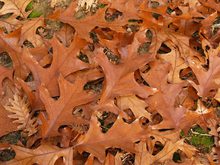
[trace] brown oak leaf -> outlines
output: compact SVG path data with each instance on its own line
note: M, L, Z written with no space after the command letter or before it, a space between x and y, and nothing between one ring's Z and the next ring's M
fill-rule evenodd
M211 48L207 41L204 41L203 46L204 49L207 49L204 47L208 46L209 48L210 49L205 51L207 52L205 52L209 60L208 70L206 72L205 68L198 62L193 60L188 61L190 62L189 64L195 75L199 83L198 85L194 82L190 80L189 81L192 85L198 92L198 95L202 97L212 96L212 90L217 90L220 85L220 75L219 77L220 69L220 64L219 66L220 60L220 56L219 58L220 50L220 46L219 46L215 49Z
M79 123L81 122L82 124L86 122L86 120L82 120L81 118L74 117L73 114L73 108L80 105L86 104L94 100L94 98L98 95L91 93L89 93L83 90L84 85L87 81L86 79L78 76L73 84L64 79L61 75L58 80L60 91L60 96L57 101L52 98L51 97L49 92L45 86L46 85L41 85L40 90L40 97L45 106L47 114L48 117L42 114L41 113L40 118L42 122L42 136L45 137L54 136L58 135L58 128L62 125L70 125L74 123L74 122Z
M116 64L111 63L105 55L103 51L103 48L99 48L96 52L98 54L94 57L94 61L102 67L103 71L105 74L105 83L100 102L103 102L112 97L114 97L120 95L125 95L136 94L140 96L141 97L146 98L151 94L155 92L154 89L152 89L146 86L142 86L137 83L134 77L134 71L135 71L140 67L144 65L154 59L155 53L154 55L155 52L151 53L147 53L140 55L138 54L137 50L140 45L139 39L135 38L131 45L124 47L119 50L121 57L119 64L114 65ZM136 34L137 37L144 33L142 32Z
M79 70L84 69L90 67L85 63L78 59L77 56L81 48L85 46L86 42L75 36L73 41L70 47L67 48L56 39L54 37L51 42L51 45L53 49L53 59L51 65L47 68L43 68L33 57L28 50L25 49L25 54L23 58L23 60L30 69L32 72L35 82L36 90L41 85L39 84L44 84L48 89L51 95L53 96L57 96L58 94L58 86L57 79L61 73L64 77L65 77L70 74Z
M133 152L135 151L134 147L134 143L142 138L147 135L147 130L143 129L140 124L137 118L132 124L125 123L119 115L118 118L114 124L108 131L106 134L102 133L98 123L98 121L95 115L93 115L91 119L90 126L89 130L88 131L85 136L82 136L80 140L79 138L79 142L76 146L78 150L82 151L86 151L91 153L98 158L102 162L104 161L105 155L105 150L108 148L112 147L116 147L121 148L127 151Z
M4 34L3 31L0 31L0 48L8 53L11 58L13 62L13 68L15 72L15 74L13 74L17 77L24 78L29 74L29 72L27 68L24 64L24 61L22 61L22 55L23 51L19 45L20 30L19 29L9 34Z
M64 165L72 165L73 163L73 157L74 151L72 147L62 149L55 146L44 144L39 147L35 149L31 149L25 148L18 146L13 145L12 147L16 153L16 157L12 160L8 162L6 162L6 165L32 165L36 163L39 164L55 165L55 162L61 157L63 157L63 161Z
M108 23L105 19L105 15L106 7L104 8L100 8L96 13L92 15L88 15L83 18L78 19L73 16L73 11L76 9L77 3L76 1L72 3L71 4L68 9L63 12L62 13L59 17L62 22L67 23L74 27L76 29L76 33L81 37L87 40L87 41L91 41L89 34L95 27L101 27L105 28L107 27L115 31L120 32L125 32L125 30L123 28L124 25L126 25L129 18L127 17L124 18L123 16L113 21L109 22Z

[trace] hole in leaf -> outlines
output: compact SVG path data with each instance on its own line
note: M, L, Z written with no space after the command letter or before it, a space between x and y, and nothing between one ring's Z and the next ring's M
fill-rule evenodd
M172 23L171 22L168 26L168 28L175 31L175 32L179 30L179 27L176 25Z
M128 153L123 154L122 158L121 156L122 164L123 165L133 165L135 160L135 155L132 153L126 152Z
M155 143L152 155L154 155L154 156L160 152L163 148L164 147L162 143L158 141L155 142L157 143Z
M108 22L112 22L120 16L122 16L122 12L119 11L115 9L108 8L105 13L105 20Z
M175 152L174 152L172 160L177 163L180 163L181 161L181 157L180 152L182 151L178 150Z
M89 33L90 37L93 41L94 45L96 43L99 43L99 41L98 37L96 33L92 31L92 32Z
M58 100L60 96L54 96L52 97L54 100Z
M42 138L37 139L33 144L32 144L30 148L33 149L34 149L38 148L41 144Z
M156 1L152 1L151 0L150 5L152 8L157 8L160 4L160 3Z
M146 86L149 86L149 84L144 80L140 74L140 71L138 70L136 70L134 75L135 79L137 82L137 83L142 84Z
M137 24L143 23L143 20L139 19L129 19L128 22L133 23L139 23Z
M150 135L150 139L153 140L156 138L152 136L151 137Z
M159 129L159 132L164 132L169 131L174 129L172 128L168 128L166 129Z
M172 51L171 50L165 43L162 43L158 51L157 52L157 53L162 54L166 54Z
M21 131L15 131L17 132L12 132L8 134L1 137L0 138L0 143L6 143L13 144L17 144L18 142L21 138Z
M0 161L4 161L2 162L8 161L14 158L16 154L14 150L10 149L3 149L5 150L1 150L0 153Z
M2 9L5 4L3 1L0 1L0 9Z
M10 16L14 14L12 13L5 13L7 14L0 15L0 19L6 19L10 17Z
M11 58L7 52L4 51L0 53L0 65L1 65L8 68L12 67L13 63Z
M205 18L202 17L194 17L192 18L194 22L199 23Z
M137 50L139 55L141 55L145 54L149 52L149 47L150 49L151 42L144 42L146 43L142 43L138 48L138 50Z
M206 52L210 50L210 48L207 44L205 47Z
M163 118L162 117L159 113L156 113L152 115L152 123L153 125L158 124L161 122L162 122Z
M28 48L34 48L34 46L30 41L26 40L23 42L23 45Z
M166 13L170 15L174 10L169 7L168 7L166 11Z
M114 64L119 64L120 62L120 57L111 51L109 48L105 47L103 50L104 54L108 57L108 60Z
M112 127L114 123L117 118L117 117L118 116L113 113L104 111L98 118L97 116L99 123L100 121L100 126L103 133L105 133Z
M125 122L130 124L131 123L135 120L135 116L131 109L129 108L124 110L123 110L126 114L128 117L127 119L123 118L123 119Z
M192 35L193 38L199 38L199 31L195 31Z
M217 34L218 30L220 30L220 17L217 17L215 21L213 22L212 29L212 33L213 35Z
M102 90L103 85L104 77L100 78L99 79L87 82L84 86L84 90L94 90L92 91L96 92L100 93Z
M182 12L178 7L174 9L177 16L182 15Z
M20 21L23 21L25 19L23 17L19 16L17 16L16 19Z
M123 151L119 148L110 148L106 149L106 156L107 154L108 153L109 153L115 156L117 153Z
M198 83L198 81L194 73L190 67L186 67L188 68L181 69L179 73L179 77L183 80L189 80L194 81L197 85Z
M64 163L64 159L65 158L61 157L59 158L58 158L54 164L55 165L62 165L66 163Z
M84 151L82 154L83 158L88 158L90 154L90 153Z
M144 129L145 128L149 125L150 122L148 118L147 120L147 118L142 116L139 120L139 121Z
M138 32L140 28L140 26L136 24L128 24L122 27L125 29L126 29L127 32Z
M89 59L88 56L80 51L79 56L78 54L77 58L86 63L89 63Z
M147 38L151 41L152 41L153 35L152 31L148 29L145 33L146 37Z
M152 15L156 20L160 19L158 18L162 16L161 15L157 13L152 13Z

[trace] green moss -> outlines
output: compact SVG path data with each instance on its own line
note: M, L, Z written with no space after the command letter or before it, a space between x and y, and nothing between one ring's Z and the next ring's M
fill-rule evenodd
M206 153L210 152L212 147L213 147L214 143L214 137L208 134L208 132L200 127L201 126L195 125L197 126L192 127L189 132L187 136L188 137L185 137L188 143L194 146L199 150L204 153Z
M43 16L43 12L41 11L35 10L31 12L28 16L28 18L37 18L41 16L42 14Z
M32 2L28 4L25 10L28 11L32 10L32 11L28 16L28 18L36 18L41 16L45 16L51 12L52 10L51 6L50 8L50 3L47 2L49 1L41 0L33 0Z
M27 12L33 9L33 1L32 1L26 6L25 11Z

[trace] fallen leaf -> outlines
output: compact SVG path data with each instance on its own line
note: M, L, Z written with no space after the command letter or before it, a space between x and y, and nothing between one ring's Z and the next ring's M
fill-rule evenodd
M12 147L15 151L16 153L16 157L12 160L8 162L6 162L6 165L31 165L35 163L41 164L54 165L57 160L61 157L63 157L64 163L64 165L72 165L73 161L73 149L72 147L63 149L58 148L58 147L45 144L41 145L41 146L34 150L25 148L18 146L13 145Z
M42 122L42 136L45 137L54 136L58 135L58 128L62 125L70 125L74 123L82 123L82 124L86 122L86 120L81 119L77 119L77 118L73 116L73 111L72 113L74 107L81 105L91 102L96 96L96 94L87 93L87 92L83 90L83 87L87 80L79 77L75 80L74 84L71 83L66 80L61 76L58 80L59 84L60 92L60 96L58 100L53 100L55 99L51 98L50 94L46 87L43 84L40 88L40 97L45 106L48 118L42 114L41 115L40 117Z

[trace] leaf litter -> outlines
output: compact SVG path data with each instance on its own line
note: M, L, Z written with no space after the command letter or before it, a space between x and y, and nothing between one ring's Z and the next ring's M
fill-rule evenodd
M220 2L216 0L172 0L80 0L0 0L0 7L0 164L18 164L27 165L40 164L44 165L102 164L145 165L162 164L166 165L179 164L210 164L214 165L220 163L220 72L219 66L220 60L220 41L219 10Z

